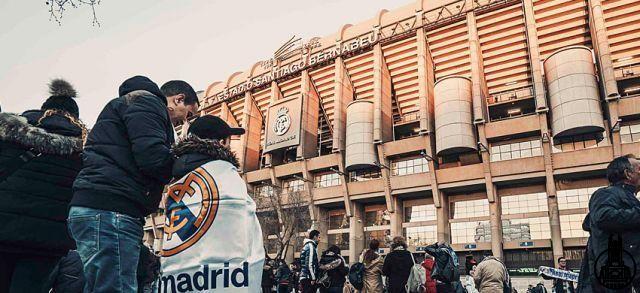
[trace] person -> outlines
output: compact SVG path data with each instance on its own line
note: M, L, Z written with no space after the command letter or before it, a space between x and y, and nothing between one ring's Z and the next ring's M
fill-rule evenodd
M411 269L414 264L413 258L411 254L407 249L407 245L404 237L400 236L397 236L392 239L391 251L385 258L383 266L383 273L388 279L388 289L390 293L402 293L406 292L405 286L407 282Z
M317 230L311 230L308 234L308 238L304 239L304 243L300 257L301 268L300 277L300 283L303 293L316 293L316 285L318 265L317 247L320 236L320 232Z
M532 290L534 290L534 288L532 284L529 284L526 292L529 293L536 293Z
M342 293L344 285L346 281L346 276L349 271L345 260L340 254L340 247L333 245L323 252L319 264L319 269L320 275L326 274L328 283L324 284L318 284L321 293Z
M475 275L475 271L477 267L477 265L473 265L471 268L467 269L466 274L464 278L464 288L467 293L478 293L478 291L475 285L475 281L473 277Z
M426 277L425 287L426 289L425 293L436 293L436 282L432 277L432 273L434 268L435 262L432 256L428 255L426 255L424 260L422 264L422 265L425 269Z
M291 264L291 273L289 281L290 285L291 292L297 293L300 291L299 288L300 282L299 284L300 276L301 266L299 261L297 260Z
M541 281L540 281L533 290L534 290L535 293L547 293L548 291L544 285L545 284Z
M276 273L275 277L277 282L277 292L280 293L289 293L290 291L289 287L290 283L291 274L291 270L287 264L284 260L281 260L277 270Z
M503 292L505 283L509 282L507 270L503 263L489 252L490 253L485 254L485 257L477 266L473 277L477 288L479 292Z
M271 293L274 283L273 265L273 261L267 258L265 261L263 268L261 281L262 293Z
M364 278L363 287L360 293L369 293L382 292L383 288L382 271L384 259L377 252L381 243L376 239L372 239L369 243L369 248L362 253L360 257L360 262L364 264L365 268L364 273Z
M85 281L82 263L79 255L76 250L70 250L66 256L62 257L51 274L49 282L51 283L51 293L78 293L83 291Z
M454 250L447 244L443 242L438 242L424 248L427 253L434 257L434 271L431 275L436 282L436 292L461 292L463 289L458 271L458 257Z
M76 242L83 263L86 279L85 292L137 292L136 270L143 233L143 217L157 211L164 186L170 181L173 158L170 150L174 140L174 126L194 114L199 104L195 91L189 84L183 81L169 81L160 88L148 78L143 76L135 76L124 81L119 89L119 97L112 100L104 107L88 136L83 155L83 166L73 185L74 194L70 204L68 219L70 231Z
M3 202L0 207L3 220L0 226L0 292L37 292L48 291L44 286L48 277L60 259L76 246L68 233L65 221L68 205L72 196L72 183L81 167L80 154L82 150L83 135L86 131L79 117L79 108L73 97L78 96L72 85L61 79L54 79L49 84L49 96L39 110L30 110L20 114L0 113L0 196Z
M553 287L555 292L558 293L573 293L575 292L575 288L573 282L558 279L554 279L553 282ZM568 267L567 266L567 261L565 257L559 257L558 260L558 269L561 270L569 271Z
M612 292L615 290L604 287L609 283L607 279L597 277L597 273L607 269L608 256L615 254L621 256L620 271L632 271L633 263L640 264L640 201L636 198L636 194L640 188L640 162L632 153L614 159L608 164L606 172L609 185L594 192L589 201L589 211L583 223L583 229L590 232L587 244L587 250L582 267L588 268L587 272L581 272L578 282L581 292ZM636 292L640 292L640 274L630 275L622 278L632 282L628 285L614 292L631 292L633 286Z

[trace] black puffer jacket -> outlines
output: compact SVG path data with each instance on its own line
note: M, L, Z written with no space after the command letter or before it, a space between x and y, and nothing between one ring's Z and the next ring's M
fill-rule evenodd
M170 121L166 100L155 83L145 77L137 76L125 81L120 87L120 96L107 104L99 116L87 139L83 156L83 167L74 184L74 195L71 205L118 212L137 217L143 217L157 210L163 188L170 180L172 160L169 148L174 141L172 125Z
M589 202L589 212L583 224L583 229L590 231L586 260L588 264L588 270L584 277L581 270L579 283L592 284L594 292L614 292L600 286L595 272L600 272L606 265L609 253L619 251L622 257L625 266L629 267L630 275L636 284L640 285L640 273L633 274L635 262L636 268L640 262L640 202L635 196L635 187L624 184L618 184L598 189L592 196ZM621 237L621 243L615 243L616 235ZM614 246L621 246L622 251L617 250ZM579 290L582 292L587 290Z
M344 259L339 255L331 251L324 251L319 262L319 275L321 276L326 273L329 278L328 288L343 288L349 269L346 265ZM322 287L320 292L326 292Z
M406 292L405 287L407 283L410 272L414 262L410 252L398 246L397 248L390 252L385 258L383 266L383 274L389 279L388 288L390 293L397 293Z
M68 234L66 225L67 207L72 195L71 186L81 166L80 155L82 147L81 128L62 115L56 114L40 119L45 114L41 111L27 111L22 116L6 113L0 113L0 169L6 168L16 158L29 150L34 154L40 155L23 164L6 178L0 182L0 197L3 202L0 206L0 216L2 220L0 227L0 252L17 252L31 254L41 254L53 256L64 256L69 249L75 248L75 244Z

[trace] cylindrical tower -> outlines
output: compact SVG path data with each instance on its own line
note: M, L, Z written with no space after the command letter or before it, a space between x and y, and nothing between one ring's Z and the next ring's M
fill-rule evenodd
M373 135L374 105L372 101L358 100L350 103L347 107L346 130L346 152L345 161L346 170L351 171L376 166L377 159L375 149L373 142Z
M477 150L477 142L473 125L471 80L467 78L459 76L451 76L439 80L435 85L434 91L435 95L434 109L435 113L436 150L438 155L444 155L469 151L470 150Z
M544 70L550 99L553 137L556 142L563 138L582 134L597 133L604 131L604 124L602 111L600 106L599 93L592 53L589 48L582 46L571 46L557 50L544 61Z

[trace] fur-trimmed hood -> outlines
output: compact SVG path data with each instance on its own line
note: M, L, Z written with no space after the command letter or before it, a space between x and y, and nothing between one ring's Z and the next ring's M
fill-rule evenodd
M216 140L202 139L190 134L188 137L180 141L173 147L172 152L177 158L174 164L173 171L174 177L180 177L198 167L210 161L218 160L222 160L230 163L236 167L239 165L235 154L227 148L223 146Z
M25 148L30 148L39 153L55 155L68 155L82 151L82 141L80 137L66 136L47 132L45 129L31 125L26 118L16 114L6 113L0 113L0 141L19 145Z

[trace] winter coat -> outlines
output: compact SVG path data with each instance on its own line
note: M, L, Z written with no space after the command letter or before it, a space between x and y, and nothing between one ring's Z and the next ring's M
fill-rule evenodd
M342 288L346 280L346 275L348 274L349 270L345 261L342 256L330 251L325 251L322 256L319 262L319 275L326 273L329 277L330 282L329 283L329 288L337 287Z
M607 261L610 237L617 235L621 236L624 263L629 266L632 262L640 264L640 202L635 196L635 187L624 184L617 184L598 189L592 196L589 202L589 211L582 228L590 232L585 260L588 262L589 273L583 275L581 271L579 283L591 284L599 289L593 291L603 292L612 291L601 287L595 275L596 260L601 256L597 263L603 264ZM640 274L635 274L634 282L640 282ZM633 268L631 268L631 274L633 274ZM581 289L585 285L580 284ZM599 265L598 270L603 266Z
M388 288L390 293L395 293L406 292L405 288L411 269L414 264L414 262L410 252L400 246L391 251L385 258L383 266L383 274L388 277L389 281Z
M120 86L118 98L112 100L105 106L88 136L83 155L83 166L73 186L74 194L71 205L117 212L140 218L158 210L164 186L170 181L173 158L169 150L174 141L173 127L170 121L166 100L155 83L144 77L139 76L127 80Z
M300 257L301 268L300 279L301 280L305 279L316 280L318 276L318 266L317 243L310 239L304 239L304 245Z
M472 276L468 275L466 275L464 279L464 288L467 293L478 293L478 290L476 289L475 282Z
M290 281L291 275L292 274L290 268L285 264L281 264L278 268L276 272L275 278L279 285L289 285Z
M364 256L365 250L360 257L360 261L364 264L365 268L364 273L363 287L360 293L374 293L383 292L382 272L384 260L381 256L379 256L368 263L364 261Z
M425 283L426 293L436 293L436 281L432 279L431 274L433 270L434 266L434 260L429 258L426 258L422 264L422 265L425 269L426 273L426 281Z
M484 293L503 293L504 284L507 280L507 274L505 266L501 261L494 257L490 256L481 261L476 268L474 278L476 286L479 292Z
M63 257L69 250L75 248L75 243L69 235L66 224L68 204L72 196L72 183L81 167L80 153L82 149L82 129L60 113L43 118L44 111L29 111L19 115L0 112L0 174L4 173L3 169L20 156L26 157L30 154L35 157L25 163L15 165L16 169L6 178L0 181L0 197L4 201L0 206L2 221L0 228L0 252L35 254Z
M433 268L431 275L432 278L446 283L454 282L459 280L458 263L457 256L450 246L446 245L439 245L438 243L434 243L434 244L427 246L425 250L427 253L435 258L435 264Z
M52 282L53 282L52 289L52 293L78 293L83 292L85 281L83 266L80 256L76 250L70 250L66 256L61 258L51 274Z
M273 272L273 268L269 265L265 264L263 267L262 277L261 282L261 286L264 287L272 287L274 284L274 280L275 280Z
M555 293L574 293L575 291L575 287L573 282L566 281L558 279L554 279L553 282L553 288ZM569 269L564 269L567 270Z

